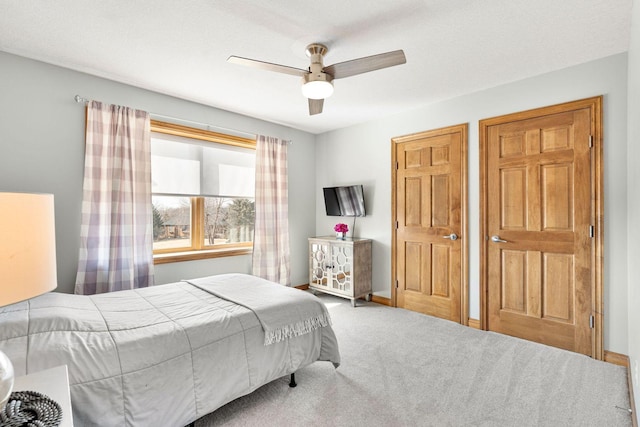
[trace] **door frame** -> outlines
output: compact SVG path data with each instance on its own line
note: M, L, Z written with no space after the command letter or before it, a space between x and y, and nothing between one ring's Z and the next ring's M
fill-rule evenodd
M460 212L462 241L461 246L461 288L460 292L461 324L468 325L469 317L468 288L469 284L468 275L468 202L468 123L461 124L444 127L391 138L391 249L391 303L393 307L397 307L397 249L396 245L397 233L397 209L396 200L397 172L398 164L396 152L397 144L409 142L427 137L431 137L460 131L462 137L460 151L460 158L461 208Z
M580 100L563 103L485 119L479 121L480 187L480 326L482 330L488 330L488 251L489 237L487 208L488 186L487 178L488 170L488 131L490 126L586 108L590 109L591 121L592 148L591 153L591 188L592 204L591 223L595 227L594 234L593 250L591 255L593 270L591 281L592 295L592 313L595 319L593 331L592 352L592 357L598 360L603 360L604 355L603 300L603 270L604 258L603 245L604 239L603 154L602 109L603 95Z

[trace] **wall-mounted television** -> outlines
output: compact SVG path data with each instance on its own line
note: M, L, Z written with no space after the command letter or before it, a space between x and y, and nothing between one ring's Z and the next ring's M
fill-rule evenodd
M327 187L323 188L326 212L327 216L348 216L361 217L366 215L363 189L363 185L353 185L349 186Z

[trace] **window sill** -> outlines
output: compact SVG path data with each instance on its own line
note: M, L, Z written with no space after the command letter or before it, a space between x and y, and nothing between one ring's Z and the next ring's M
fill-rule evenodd
M252 247L247 247L245 248L231 248L223 249L205 250L191 251L156 254L153 255L154 265L178 262L207 259L225 257L231 256L248 255L252 253Z

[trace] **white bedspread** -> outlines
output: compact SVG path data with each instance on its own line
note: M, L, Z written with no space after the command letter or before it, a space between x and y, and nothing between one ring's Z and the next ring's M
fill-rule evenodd
M183 426L216 409L235 398L249 393L266 383L295 371L317 360L332 361L336 367L340 362L337 340L330 326L320 327L266 346L263 328L254 311L184 282L92 296L51 293L0 309L0 349L11 358L17 376L64 364L68 365L75 426L93 425L106 426ZM272 284L273 293L283 293L289 300L297 291L307 303L308 293ZM247 286L256 278L238 275L238 279ZM219 280L228 281L231 276L221 276Z

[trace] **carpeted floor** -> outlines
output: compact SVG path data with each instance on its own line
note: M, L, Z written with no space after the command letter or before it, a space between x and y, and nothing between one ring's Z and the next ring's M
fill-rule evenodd
M321 295L331 314L342 357L342 364L336 371L329 362L317 362L296 373L297 388L288 388L288 375L262 387L250 395L236 400L197 421L195 427L226 426L606 426L631 426L626 369L562 350L498 334L477 330L405 310L359 301L357 309L351 308L350 301L326 295Z

